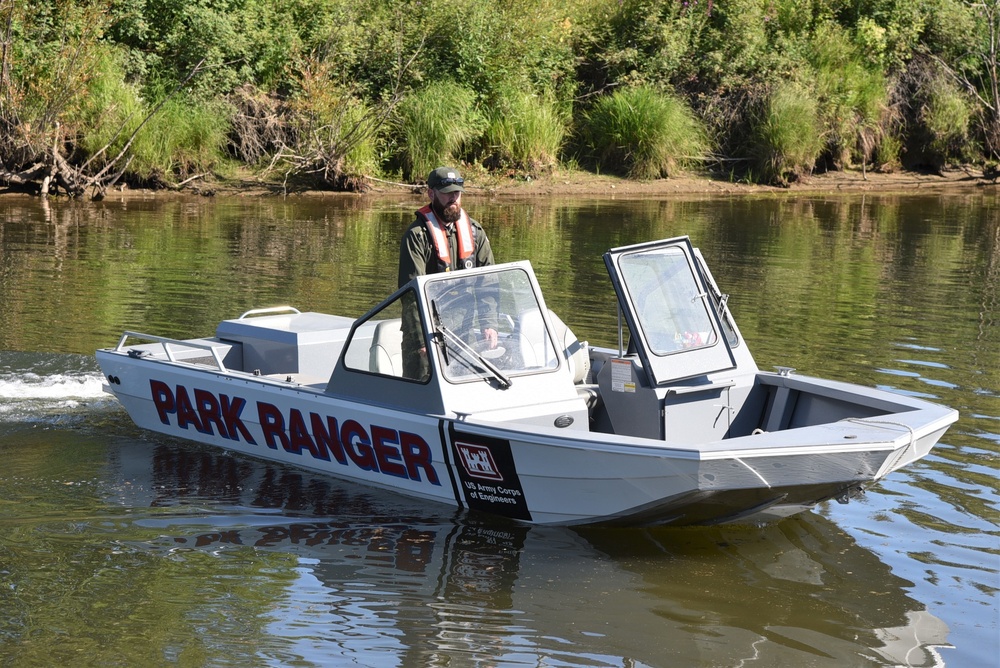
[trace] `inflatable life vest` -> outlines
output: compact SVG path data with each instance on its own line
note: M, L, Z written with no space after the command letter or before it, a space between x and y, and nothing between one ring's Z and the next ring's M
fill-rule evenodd
M454 268L475 268L476 261L474 256L475 248L474 234L470 220L463 208L455 227L458 240L458 263L453 268L446 225L437 219L429 205L422 208L417 212L423 219L437 254L440 265L443 271L450 271Z

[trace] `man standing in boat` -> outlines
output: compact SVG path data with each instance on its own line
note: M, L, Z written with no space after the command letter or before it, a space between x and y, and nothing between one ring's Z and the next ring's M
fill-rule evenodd
M398 283L400 287L416 276L486 266L495 264L489 240L481 225L469 216L462 207L462 195L464 191L464 179L456 169L449 167L439 167L429 174L426 182L430 203L416 212L416 219L403 234L400 251ZM403 319L403 340L402 344L404 377L424 380L429 373L425 347L415 309L406 308ZM497 342L495 299L479 297L474 308L482 325L481 334L489 348L496 348Z

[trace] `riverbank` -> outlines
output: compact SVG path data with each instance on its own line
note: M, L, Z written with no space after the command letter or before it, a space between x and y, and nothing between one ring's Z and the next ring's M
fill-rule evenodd
M984 177L982 170L966 167L933 174L916 172L874 173L848 170L815 174L785 187L779 187L730 182L703 175L684 175L662 179L639 181L581 171L557 171L539 178L525 179L507 179L488 174L467 176L466 190L469 195L496 197L566 196L571 197L605 196L624 197L662 197L674 195L732 195L858 192L905 192L997 187L1000 183L997 179ZM190 183L188 190L205 194L220 194L240 196L286 195L296 197L316 197L341 196L345 194L303 189L290 189L286 192L280 185L247 179L240 179L209 184ZM400 194L420 189L410 185L372 179L365 195Z
M911 172L883 173L863 173L859 171L841 171L816 174L785 187L781 187L736 183L704 176L685 175L649 181L638 181L578 172L558 174L529 181L509 181L483 185L478 188L492 195L548 195L588 196L595 195L630 196L661 196L698 194L726 195L841 192L883 192L972 188L998 186L998 180L985 178L979 169L954 169L938 174Z
M935 173L905 171L886 173L846 170L815 174L784 187L739 183L714 178L707 175L688 174L661 179L641 181L581 171L560 170L539 178L503 178L487 173L468 172L466 190L469 196L506 197L604 197L627 198L689 196L776 195L869 192L883 193L998 188L1000 181L995 175L985 176L979 168L963 167ZM174 189L138 189L119 186L108 191L106 199L127 199L135 197L168 197L175 194L186 195L252 197L359 197L421 193L421 186L374 179L369 181L370 188L364 193L345 193L283 186L280 182L265 181L245 174L228 178L199 178L189 180L183 187ZM13 191L0 188L0 195Z

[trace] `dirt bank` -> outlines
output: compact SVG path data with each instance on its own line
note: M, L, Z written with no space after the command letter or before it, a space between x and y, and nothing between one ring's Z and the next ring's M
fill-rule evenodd
M937 174L910 172L863 174L859 171L840 171L813 175L786 188L735 183L704 176L683 176L647 181L636 181L584 172L561 171L536 179L503 179L489 175L469 175L466 188L469 195L497 197L559 196L574 197L601 196L628 197L661 197L673 195L723 195L860 192L904 192L964 189L996 188L999 180L984 178L981 170L968 168L950 170ZM243 180L227 183L192 185L193 189L204 194L222 194L242 196L284 195L280 186L264 184L258 181ZM372 181L368 195L401 194L415 190L412 186L384 181ZM305 190L289 190L288 196L335 196L340 194Z
M551 195L585 196L594 195L637 196L665 196L673 194L705 194L714 195L858 192L912 192L916 190L975 188L997 186L997 180L984 179L980 170L951 170L942 174L900 173L863 173L850 171L830 172L811 176L786 188L735 183L705 177L685 176L649 181L632 181L617 178L574 173L560 174L529 182L512 182L484 185L486 192L497 195Z
M985 178L981 170L967 167L937 174L909 172L863 174L859 171L844 171L816 174L783 188L735 183L706 176L686 175L648 181L637 181L577 171L560 171L535 179L505 179L487 174L468 174L466 189L470 196L505 197L649 197L775 194L774 195L866 192L911 194L917 191L940 191L984 189L995 192L1000 182L995 176ZM158 190L114 188L107 193L107 199L199 194L205 196L267 197L272 196L307 197L360 197L356 194L291 188L286 191L280 183L266 182L245 176L224 180L194 179L180 190ZM372 180L370 190L362 196L399 195L420 191L420 187L380 180Z

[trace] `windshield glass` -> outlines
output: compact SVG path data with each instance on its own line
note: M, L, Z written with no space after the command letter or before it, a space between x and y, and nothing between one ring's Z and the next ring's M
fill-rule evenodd
M451 381L462 381L555 369L559 364L559 355L548 334L528 275L521 269L516 268L488 274L468 274L457 272L446 280L430 282L425 287L427 300L430 305L438 358L445 377Z
M706 295L699 292L697 283L684 252L676 246L622 255L619 262L619 267L643 335L651 353L663 355L678 351L713 346L717 341L717 334L705 302Z

